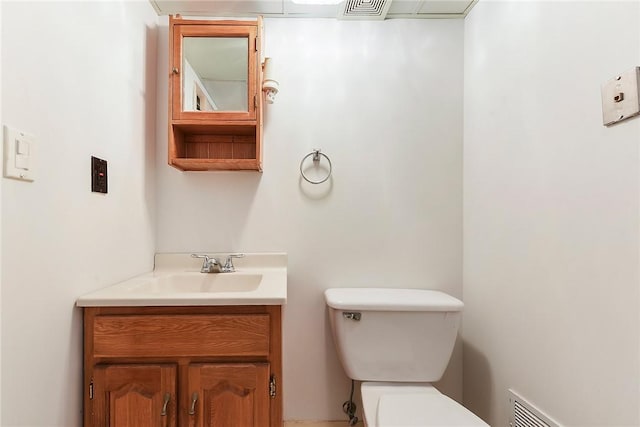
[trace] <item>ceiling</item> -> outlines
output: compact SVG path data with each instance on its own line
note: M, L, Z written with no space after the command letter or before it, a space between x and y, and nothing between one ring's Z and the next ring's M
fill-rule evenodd
M266 17L307 18L373 19L386 19L401 18L408 19L443 18L464 18L469 11L478 0L345 0L336 5L324 5L302 4L295 3L291 0L149 0L159 15L181 14L187 16L234 17L253 17L259 15Z

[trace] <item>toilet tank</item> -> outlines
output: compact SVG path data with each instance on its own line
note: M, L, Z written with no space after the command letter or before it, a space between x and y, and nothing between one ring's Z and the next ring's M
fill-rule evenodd
M347 375L353 379L363 381L433 382L441 378L449 362L457 336L463 304L460 300L440 291L416 289L362 288L334 288L325 291L325 298L329 309L330 323L338 356Z

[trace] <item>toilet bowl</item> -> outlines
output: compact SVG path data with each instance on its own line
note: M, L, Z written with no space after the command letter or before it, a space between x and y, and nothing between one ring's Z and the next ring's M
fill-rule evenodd
M364 382L361 386L364 419L366 427L443 427L447 426L468 427L475 427L488 426L485 422L454 400L442 394L432 385L428 383L419 384L399 383Z
M360 381L365 425L369 427L432 427L441 426L476 427L488 425L460 404L439 392L431 383L439 380L447 367L457 335L463 302L443 292L417 289L359 288L337 288L325 290L325 297L329 310L330 321L338 356L346 373L351 379Z

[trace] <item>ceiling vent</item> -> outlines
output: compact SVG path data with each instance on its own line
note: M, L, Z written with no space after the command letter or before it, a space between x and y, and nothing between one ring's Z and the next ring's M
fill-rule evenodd
M340 11L338 18L343 19L357 19L380 20L384 20L391 5L392 0L344 0L344 6Z

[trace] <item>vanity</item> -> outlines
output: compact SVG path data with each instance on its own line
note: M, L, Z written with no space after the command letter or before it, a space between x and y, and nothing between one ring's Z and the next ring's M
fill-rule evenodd
M236 271L225 273L201 273L202 261L187 254L156 254L154 271L80 297L77 302L84 312L84 426L107 426L164 427L237 426L282 427L282 342L281 309L286 300L286 254L249 254L235 261Z

